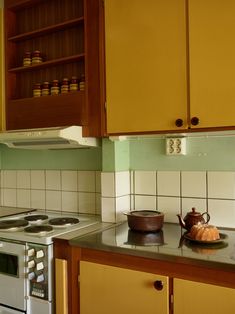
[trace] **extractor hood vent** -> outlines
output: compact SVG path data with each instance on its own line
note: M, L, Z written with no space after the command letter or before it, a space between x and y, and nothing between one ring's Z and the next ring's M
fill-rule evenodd
M64 149L83 148L96 147L100 145L98 139L90 137L82 137L82 126L69 126L69 127L36 129L30 129L0 132L0 143L4 144L11 148L30 149Z

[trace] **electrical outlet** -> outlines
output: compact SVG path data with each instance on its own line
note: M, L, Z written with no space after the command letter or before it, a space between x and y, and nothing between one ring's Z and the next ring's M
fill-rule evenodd
M169 155L186 155L186 138L184 137L173 137L171 138L166 138L166 154Z

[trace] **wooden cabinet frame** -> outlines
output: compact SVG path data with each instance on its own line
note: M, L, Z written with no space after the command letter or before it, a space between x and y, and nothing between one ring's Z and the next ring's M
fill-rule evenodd
M101 136L105 134L105 93L104 80L105 76L104 67L104 37L103 4L102 0L73 0L69 1L63 0L58 1L54 0L47 1L43 0L5 0L5 54L6 68L5 72L6 82L6 129L19 129L53 127L72 125L83 125L84 136ZM57 80L61 81L64 77L70 78L74 76L80 77L85 74L85 90L52 96L33 97L33 85L39 82ZM44 56L44 62L27 67L23 66L23 55L26 50L32 51L39 49Z

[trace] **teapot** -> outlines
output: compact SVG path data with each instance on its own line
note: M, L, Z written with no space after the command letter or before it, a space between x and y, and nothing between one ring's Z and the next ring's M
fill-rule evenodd
M182 228L184 228L190 231L191 227L196 224L200 223L203 224L208 223L210 219L210 215L206 212L202 213L196 212L196 209L193 207L191 212L188 212L184 218L179 214L177 214L178 218L179 218L179 222ZM207 216L206 220L202 217L205 215Z

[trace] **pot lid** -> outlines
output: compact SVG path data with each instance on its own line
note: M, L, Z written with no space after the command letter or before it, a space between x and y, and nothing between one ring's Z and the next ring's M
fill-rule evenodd
M154 210L138 210L136 211L131 211L129 214L133 216L142 217L150 217L162 215L162 213Z

